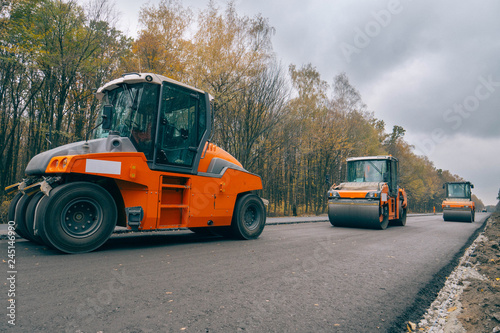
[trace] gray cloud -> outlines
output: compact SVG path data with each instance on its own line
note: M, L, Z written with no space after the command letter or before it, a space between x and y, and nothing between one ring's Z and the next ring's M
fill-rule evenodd
M500 83L500 46L500 2L495 0L472 1L394 0L337 0L333 1L319 0L236 0L236 7L239 14L252 16L261 13L277 29L273 44L278 57L284 65L313 63L324 79L331 84L335 75L345 71L360 92L369 109L374 111L376 117L386 122L388 131L396 124L407 129L407 140L418 148L415 153L428 155L438 168L448 169L476 183L476 192L485 203L494 204L500 182L500 158L497 147L500 142ZM123 12L122 20L129 26L137 21L139 7L148 1L120 0L116 7ZM206 7L208 0L184 0L184 4L197 11ZM223 8L226 1L218 1ZM149 0L154 4L160 0Z

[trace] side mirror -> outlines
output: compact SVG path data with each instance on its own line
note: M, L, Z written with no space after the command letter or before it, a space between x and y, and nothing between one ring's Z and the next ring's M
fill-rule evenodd
M475 185L471 184L471 188L474 188L474 186Z
M104 105L103 109L102 120L102 129L105 130L110 130L112 125L113 115L113 106L111 105Z

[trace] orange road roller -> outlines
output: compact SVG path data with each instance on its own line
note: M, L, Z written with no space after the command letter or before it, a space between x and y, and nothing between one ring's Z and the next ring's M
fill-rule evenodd
M442 204L444 221L451 221L474 222L475 216L475 204L471 199L471 190L475 186L469 182L446 182L443 186L446 192L446 197Z
M378 229L386 229L389 223L402 226L406 225L407 205L407 197L404 189L398 187L398 159L391 156L372 156L368 157L356 157L347 159L347 181L338 185L333 185L328 192L328 212L330 223L334 226L369 228Z
M162 230L172 228L188 228L195 232L205 233L217 230L221 234L241 239L255 239L262 233L266 220L265 205L257 194L262 188L261 177L249 172L229 153L209 142L212 126L211 97L208 93L166 77L150 73L129 73L98 88L96 95L102 106L102 122L95 130L93 139L64 145L41 153L31 159L25 171L26 179L5 189L9 193L17 192L9 208L9 221L14 220L17 233L26 239L44 244L66 253L77 253L95 250L108 240L117 225L136 231Z

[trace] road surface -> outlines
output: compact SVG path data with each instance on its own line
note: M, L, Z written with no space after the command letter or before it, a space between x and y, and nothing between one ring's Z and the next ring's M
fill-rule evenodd
M389 227L386 231L333 227L327 222L268 225L259 239L251 241L236 241L210 236L200 236L188 231L115 235L99 250L88 254L66 255L23 240L16 241L15 297L7 297L12 280L5 280L2 292L4 315L0 325L1 332L284 332L398 332L404 320L416 310L423 312L442 283L444 268L454 263L466 244L483 224L486 214L477 214L475 223L444 222L441 215L409 217L405 227ZM2 273L8 278L7 240L1 240ZM15 327L8 323L6 299L15 300Z

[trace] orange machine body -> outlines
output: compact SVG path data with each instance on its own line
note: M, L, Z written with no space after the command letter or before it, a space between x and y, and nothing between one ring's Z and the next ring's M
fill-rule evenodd
M70 143L39 153L32 158L25 169L26 178L22 182L6 187L8 194L17 191L9 206L9 220L15 220L15 231L23 238L52 247L66 253L81 253L95 250L107 241L117 225L136 231L161 230L171 228L187 228L196 233L215 233L240 239L256 239L264 229L266 217L264 200L257 195L262 188L261 178L245 169L232 155L210 142L213 121L212 98L209 93L163 76L151 73L129 73L105 84L97 90L96 97L101 101L102 121L94 130L93 139Z
M115 200L122 209L136 206L139 202L144 208L144 217L139 229L146 230L187 227L218 226L230 226L232 217L234 205L239 194L262 189L262 182L259 176L240 170L228 168L218 178L204 174L207 170L211 160L215 157L222 158L237 165L241 165L233 156L213 144L207 144L204 156L200 161L197 175L181 174L150 170L143 153L131 152L107 153L61 156L53 157L46 170L46 174L77 174L112 179L120 190L121 198L115 196ZM124 220L119 220L118 225L127 226Z

